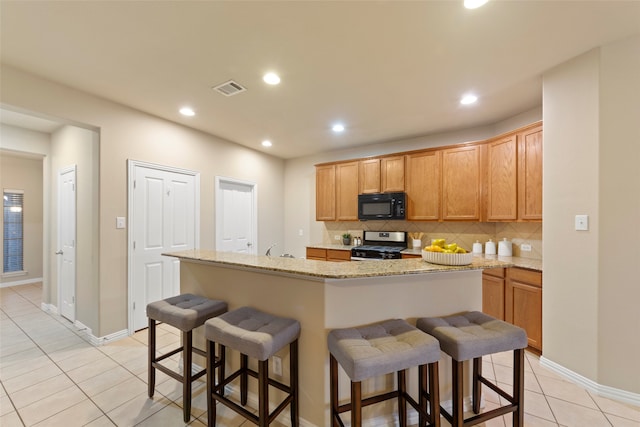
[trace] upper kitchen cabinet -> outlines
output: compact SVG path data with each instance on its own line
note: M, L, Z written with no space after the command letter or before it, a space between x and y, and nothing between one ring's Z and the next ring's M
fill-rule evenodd
M407 220L440 220L441 178L441 170L442 156L440 151L425 151L406 155L405 160L406 172L405 170L406 182L407 206Z
M372 159L367 159L359 161L359 193L362 194L388 192L403 192L405 189L405 172L404 155L395 156Z
M381 192L401 192L405 191L405 159L403 155L398 155L400 156L387 157L381 158Z
M336 220L341 221L358 221L358 186L359 164L358 160L353 162L337 164L336 167Z
M328 165L322 165L316 166L316 221L356 221L358 216L357 211L358 181L358 161L350 161L352 162L339 163Z
M487 157L487 174L486 193L487 221L515 221L518 215L517 208L517 138L516 134L511 134L486 143Z
M542 124L531 128L527 129L518 133L518 218L521 220L538 221L542 221L542 176L543 172L542 167Z
M325 165L323 166L316 166L316 221L336 221L336 165Z
M380 164L380 159L376 158L377 159L366 159L359 162L359 194L380 193L381 184L380 171L381 171Z
M476 221L480 220L481 204L481 145L471 145L442 150L442 220L455 220Z

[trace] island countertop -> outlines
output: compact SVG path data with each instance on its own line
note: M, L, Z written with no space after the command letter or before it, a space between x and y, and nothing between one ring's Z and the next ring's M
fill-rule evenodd
M199 249L165 253L163 255L194 262L210 263L228 267L281 274L304 276L311 280L351 279L373 277L436 273L440 273L452 271L475 270L514 266L511 262L487 258L480 256L474 256L471 264L462 266L450 266L432 264L419 259L386 260L376 261L330 262L297 258L275 257Z

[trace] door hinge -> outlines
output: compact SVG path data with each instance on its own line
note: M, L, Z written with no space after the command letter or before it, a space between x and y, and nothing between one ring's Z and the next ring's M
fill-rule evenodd
M133 183L133 188L136 189L136 180L134 180Z
M137 303L133 302L133 310L137 309L136 308L136 304Z
M136 243L134 240L133 244L133 248L135 251L136 247Z
M75 183L72 183L72 191L75 191Z
M75 304L75 296L72 296L72 303Z

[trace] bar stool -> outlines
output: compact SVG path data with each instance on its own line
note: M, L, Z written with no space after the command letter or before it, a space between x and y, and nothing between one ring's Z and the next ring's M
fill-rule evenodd
M440 348L437 340L400 319L395 319L367 326L332 330L328 336L328 345L330 353L330 378L331 422L333 426L344 426L340 414L351 410L351 426L358 427L362 425L362 408L377 403L396 398L398 399L398 414L400 427L405 427L407 423L406 402L419 412L420 426L440 426L440 414L438 375L438 361L440 357ZM397 386L396 390L362 399L361 382L366 379L397 372ZM338 386L338 362L351 380L351 402L339 405ZM410 396L406 389L406 369L419 366L419 404ZM427 370L428 372L428 390L427 387ZM427 400L430 406L427 410Z
M207 357L206 351L193 347L192 334L194 329L204 324L206 320L219 315L227 311L227 305L224 301L212 300L191 294L184 294L147 304L146 311L149 323L148 364L148 397L153 397L155 389L155 369L160 370L183 384L183 413L185 422L189 422L191 409L191 383L206 374L206 367L193 375L192 370L192 352ZM156 356L156 322L162 322L181 330L182 346L161 355ZM183 352L183 373L181 374L161 364L163 360L180 352ZM225 360L216 362L223 365Z
M298 411L299 402L298 389L298 340L300 333L300 324L296 320L274 316L250 307L242 307L205 322L205 336L207 340L208 359L207 390L208 426L216 426L216 401L220 402L260 427L265 427L271 424L284 408L290 404L291 425L295 427L299 426ZM268 366L269 358L288 344L290 353L290 378L288 386L269 377ZM213 352L215 343L219 344L221 358L227 347L240 352L240 368L226 377L221 365L219 370L218 385L214 384L215 357ZM244 408L247 403L248 391L248 376L258 379L258 414L256 415ZM240 405L224 396L225 386L235 380L240 377ZM269 385L277 388L286 393L286 397L270 414L269 409ZM258 371L250 369L248 365L249 356L258 360Z
M452 357L452 390L453 406L451 415L441 408L442 415L455 427L468 427L508 413L513 413L513 427L524 427L523 419L524 377L524 349L527 345L527 336L523 329L479 312L475 311L439 318L421 318L417 320L417 327L438 339L442 350ZM511 395L482 376L482 356L505 351L514 351L513 390ZM463 405L463 361L473 359L472 389L473 411L476 415L465 420ZM507 400L509 404L479 415L482 383Z

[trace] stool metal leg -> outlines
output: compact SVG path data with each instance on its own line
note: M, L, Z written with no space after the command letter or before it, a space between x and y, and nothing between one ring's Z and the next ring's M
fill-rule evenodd
M513 427L524 427L524 411L523 407L524 395L524 349L518 349L514 350L513 393L513 398L514 402L517 406L517 410L513 414Z
M452 359L452 405L453 403L452 412L452 427L462 427L464 423L463 394L463 362Z
M148 396L153 398L155 387L155 369L153 365L155 358L156 336L156 323L154 319L150 318L148 320L148 337L149 335L148 344Z
M184 421L187 422L190 420L191 405L192 359L192 331L182 332L183 346L183 409Z
M399 427L406 427L407 423L407 413L405 393L406 393L406 373L405 369L397 372L398 390L398 409Z
M362 419L362 404L361 383L360 381L356 382L351 381L351 427L361 427Z
M292 427L299 427L299 417L298 413L299 409L298 364L298 341L296 340L290 344L290 389L292 396L292 400L290 404L291 414L291 423Z
M472 390L472 396L473 410L475 414L480 413L481 393L482 388L482 384L479 378L482 374L482 357L473 358Z

